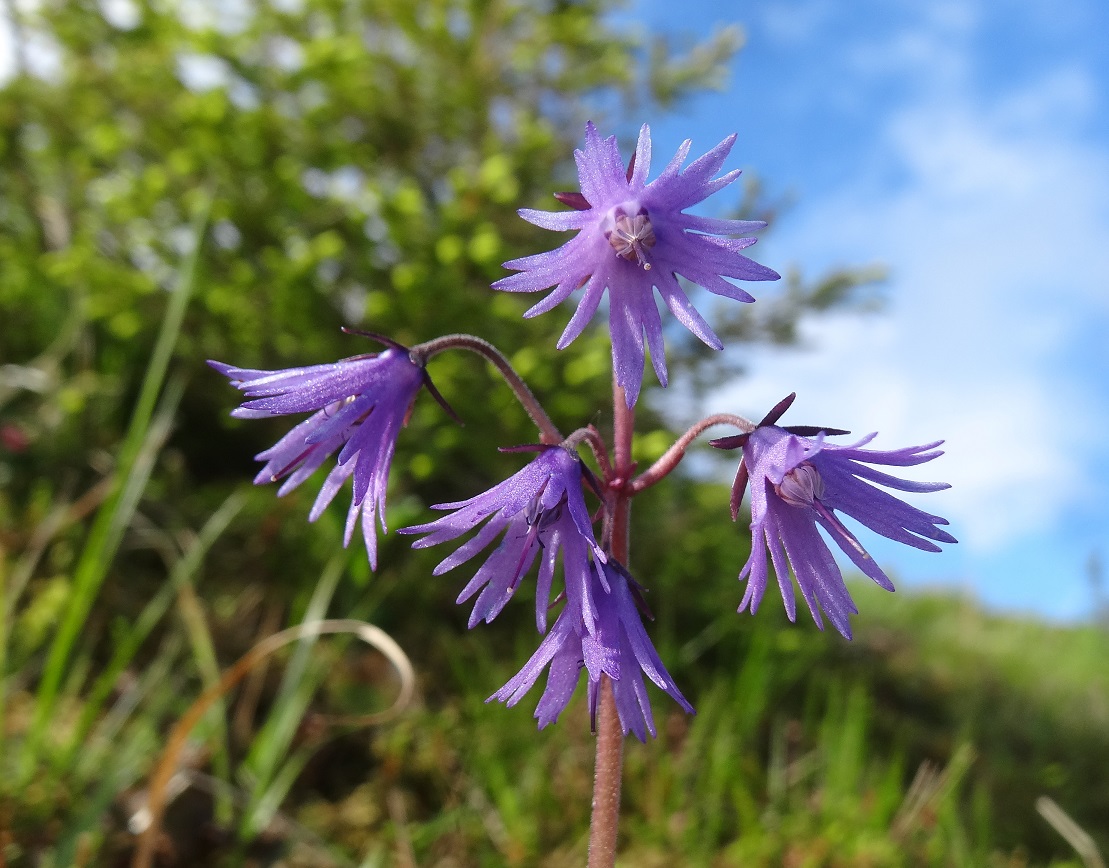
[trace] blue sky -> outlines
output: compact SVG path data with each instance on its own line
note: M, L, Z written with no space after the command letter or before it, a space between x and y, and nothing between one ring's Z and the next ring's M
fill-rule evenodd
M626 13L654 31L708 33L715 25L740 24L748 36L725 92L697 98L674 117L649 118L661 162L688 136L699 154L733 131L740 136L727 167L754 170L776 194L794 194L797 200L753 250L756 259L780 270L794 263L811 276L833 265L883 263L890 271L881 314L839 315L806 323L804 351L745 350L750 377L721 385L705 409L746 411L755 417L791 390L800 395L788 419L881 433L874 446L891 448L945 438L947 453L914 477L952 482L952 490L916 499L919 506L949 517L960 543L937 556L877 543L871 549L909 587L941 582L966 589L997 608L1040 612L1055 618L1083 617L1092 609L1087 564L1092 553L1109 563L1109 454L1102 442L1109 428L1109 157L1109 4L1096 0L1050 4L1017 0L939 2L799 0L739 3L635 0ZM764 284L753 287L759 296L775 291Z

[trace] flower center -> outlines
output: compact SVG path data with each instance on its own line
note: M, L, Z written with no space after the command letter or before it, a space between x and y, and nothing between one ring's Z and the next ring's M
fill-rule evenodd
M606 221L607 227L605 233L606 237L618 256L631 262L636 262L645 270L650 270L651 266L646 257L646 250L654 246L656 242L655 234L646 209L640 208L636 214L630 216L624 212L622 208L616 207L610 214Z
M813 506L814 502L823 497L825 488L822 478L816 468L810 462L804 462L786 474L783 479L781 484L775 486L775 490L784 502L795 507L806 507Z

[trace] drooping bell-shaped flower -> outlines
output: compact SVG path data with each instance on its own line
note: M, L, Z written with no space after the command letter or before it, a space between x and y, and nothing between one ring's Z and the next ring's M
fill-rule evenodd
M489 490L465 501L433 505L434 509L453 511L435 521L399 530L404 534L427 534L412 545L419 549L449 541L476 529L478 533L438 564L433 573L438 576L472 559L501 538L458 597L458 604L477 596L469 621L470 628L483 620L489 623L501 612L536 559L541 554L536 601L536 621L539 632L544 632L558 555L561 551L566 596L580 609L584 620L592 630L597 617L593 596L594 572L606 557L595 540L591 518L585 502L583 486L590 478L578 456L562 446L543 447L538 456L513 476Z
M628 407L634 405L641 386L645 357L645 341L660 383L667 384L662 321L656 306L655 289L675 317L710 348L722 349L721 341L688 299L678 276L719 295L746 303L754 297L725 278L756 281L777 279L780 275L739 253L757 241L752 237L730 237L764 228L764 222L706 218L683 212L734 181L741 173L737 170L715 177L736 140L732 135L682 170L692 144L687 139L659 177L647 184L651 158L650 128L642 126L634 155L626 172L614 137L602 139L593 123L587 124L585 148L575 152L581 192L555 195L574 210L554 213L523 208L519 213L525 220L549 230L578 232L573 239L555 250L506 262L505 267L519 271L492 284L498 290L533 293L554 287L547 297L524 313L528 318L551 310L582 286L585 292L557 345L563 349L584 330L608 290L613 362L616 380L624 389Z
M791 569L816 624L823 629L821 609L845 638L851 638L849 615L858 613L820 526L857 568L883 588L892 591L894 585L838 515L846 515L884 537L925 551L940 552L937 542L954 543L956 539L940 527L949 522L907 504L878 486L909 492L931 492L949 488L949 484L908 481L875 469L872 465L911 466L924 463L944 454L936 448L944 441L889 451L863 449L876 435L872 434L851 445L833 445L824 439L831 429L785 428L763 422L754 432L713 441L719 448L743 448L743 456L732 497L734 517L748 482L751 490L752 552L739 577L748 581L739 609L756 612L768 582L767 555L768 550L790 620L796 620L795 598L790 573ZM769 418L775 422L792 400L791 396L776 407Z
M535 653L518 673L490 697L513 707L534 686L544 669L548 670L546 686L535 711L540 729L555 721L568 704L584 670L586 674L591 724L595 728L603 674L611 680L616 707L624 734L633 733L641 741L657 734L644 676L669 695L689 714L695 711L682 694L662 663L642 623L640 589L621 566L610 560L590 575L591 595L598 608L593 630L588 628L580 608L568 594L565 606Z
M345 544L349 544L359 517L370 564L377 568L377 541L374 517L386 533L385 506L388 477L397 437L419 389L428 382L426 372L402 346L392 345L383 352L346 359L335 363L273 371L244 369L213 361L208 363L250 398L230 414L236 418L253 419L300 413L312 413L269 449L255 457L266 463L254 479L255 485L284 480L277 494L283 496L308 479L336 451L337 464L326 477L308 517L313 522L320 516L347 479L353 476L353 493L345 530Z

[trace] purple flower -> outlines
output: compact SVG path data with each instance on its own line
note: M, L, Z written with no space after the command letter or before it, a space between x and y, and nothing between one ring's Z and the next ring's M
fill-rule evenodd
M535 711L540 729L555 721L570 701L583 668L587 673L591 727L596 730L596 715L602 674L611 679L618 714L624 734L631 732L641 741L656 734L650 703L643 678L644 674L689 713L695 713L663 665L644 628L637 603L641 604L640 589L619 565L610 561L600 566L600 575L591 572L592 593L599 610L593 629L588 628L582 612L570 597L549 633L521 670L487 701L496 699L511 707L521 700L537 681L545 668L549 668L546 686Z
M388 475L398 435L419 389L428 381L423 366L414 362L405 348L394 345L380 353L356 357L329 364L275 371L242 369L214 361L208 363L251 399L232 412L233 417L251 419L310 412L312 416L301 422L272 447L255 457L266 463L253 481L259 485L285 479L277 494L282 497L305 481L338 449L337 465L328 474L309 514L309 521L316 521L347 479L353 475L353 498L347 517L344 545L349 543L359 516L371 567L377 568L377 541L374 526L375 514L386 533L385 504Z
M473 537L435 567L434 575L440 575L470 560L500 536L501 540L457 598L460 605L478 593L469 621L470 628L482 620L489 622L501 612L538 555L542 551L536 598L536 621L539 631L544 633L557 556L561 549L566 593L591 631L598 617L592 594L594 570L607 559L595 540L582 486L586 478L582 462L575 454L559 446L549 446L520 471L488 491L466 501L438 504L433 509L454 510L451 514L428 523L402 529L398 532L427 534L414 543L414 548L424 548L460 537L489 520Z
M821 608L844 637L852 638L848 615L858 613L834 557L817 528L819 524L865 575L887 590L894 590L892 583L836 513L843 513L884 537L927 551L941 551L936 542L955 543L955 538L939 527L949 522L911 506L871 483L908 492L933 492L951 487L945 483L917 483L892 476L867 465L913 466L938 458L942 441L891 451L861 449L877 435L873 434L848 447L824 442L828 429L782 428L765 422L751 433L714 441L721 448L743 446L743 458L733 491L733 517L749 478L751 488L752 552L739 577L749 579L739 610L757 611L767 584L767 553L768 549L789 618L796 620L795 599L788 572L791 568L817 626L822 629ZM775 422L793 396L769 414Z
M724 278L771 281L780 275L740 254L757 239L717 237L759 230L764 222L706 218L685 214L685 210L732 183L741 173L734 170L714 179L736 139L733 134L681 172L691 144L687 139L658 179L646 184L652 151L648 126L642 126L634 155L625 173L614 136L603 140L592 123L588 123L585 150L574 151L582 192L555 194L559 200L575 209L566 213L520 209L523 219L546 229L579 233L557 250L506 262L505 266L520 272L493 283L495 289L518 292L554 291L524 314L527 318L549 311L583 285L586 291L558 343L559 350L574 340L593 316L607 287L614 371L630 408L638 397L644 368L644 335L658 379L665 387L667 380L661 319L654 298L655 287L677 319L704 343L719 351L723 344L693 306L678 281L678 275L716 294L747 303L754 297Z

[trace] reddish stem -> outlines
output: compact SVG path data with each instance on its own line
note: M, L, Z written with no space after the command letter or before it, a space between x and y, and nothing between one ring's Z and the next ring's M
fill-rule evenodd
M557 444L562 442L562 436L530 389L500 350L490 343L476 336L464 334L454 334L440 337L411 348L410 352L428 359L442 352L452 349L464 349L482 356L495 366L530 417L539 429L542 443Z
M588 868L613 868L615 863L619 820L624 735L617 711L611 682L607 676L601 675L594 786L590 832ZM634 409L627 407L624 390L614 382L614 464L612 477L607 480L612 497L608 505L611 512L611 538L608 545L609 552L617 561L626 565L629 557L629 529L631 489L629 482L635 468L631 458L634 423Z
M746 433L753 431L756 426L745 418L731 414L714 414L701 420L688 429L650 468L630 482L631 497L657 483L674 470L683 457L690 444L707 429L719 425L731 425Z
M600 434L594 426L590 425L585 428L579 429L569 435L562 444L568 448L576 448L578 444L585 443L590 449L601 471L602 477L607 481L613 479L614 471L607 452L607 446Z

